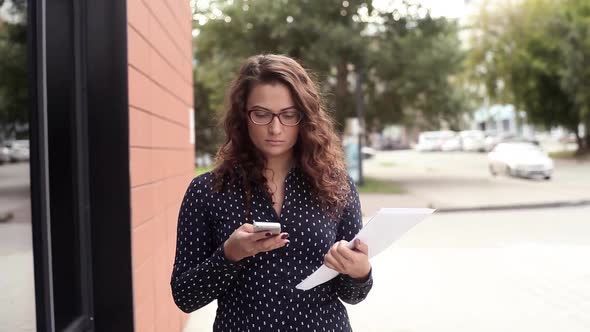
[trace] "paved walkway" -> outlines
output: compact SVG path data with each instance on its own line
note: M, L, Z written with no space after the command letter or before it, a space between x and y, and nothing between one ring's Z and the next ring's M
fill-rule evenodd
M347 306L354 330L364 332L422 332L441 331L458 332L485 331L552 332L558 330L575 332L590 331L590 265L585 263L590 261L590 207L576 207L435 214L413 229L397 243L372 260L375 282L374 288L366 300L356 306ZM408 192L402 195L360 194L365 220L382 207L469 207L547 202L590 198L590 164L560 163L555 179L549 182L507 178L493 178L487 174L484 155L416 155L410 154L387 154L366 165L366 171L373 176L396 180L407 186ZM185 332L210 331L217 306L213 303L191 315L186 327ZM453 164L463 167L458 170Z
M590 265L585 263L590 261L590 224L587 219L590 208L574 208L537 211L513 211L436 214L417 226L393 246L372 260L375 281L374 288L365 301L353 306L347 305L354 331L369 332L468 332L477 331L552 332L556 331L581 332L590 331ZM216 307L213 303L191 315L185 332L211 331Z

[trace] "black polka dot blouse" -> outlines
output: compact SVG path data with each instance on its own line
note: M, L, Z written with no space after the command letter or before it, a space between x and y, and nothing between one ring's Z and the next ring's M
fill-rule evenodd
M307 291L297 290L295 286L322 265L324 256L335 242L343 239L350 241L362 227L360 203L356 189L352 182L349 203L337 222L328 216L311 193L309 183L301 168L293 167L285 179L285 195L280 217L274 210L270 198L260 189L253 190L251 208L252 220L281 222L283 232L289 233L290 243L284 247L252 256L235 263L226 259L223 250L223 243L245 220L245 195L240 185L228 185L222 193L213 191L212 183L213 173L206 173L193 179L186 192L179 213L176 254L171 282L173 298L178 307L185 312L192 312L216 300L218 305L213 331L351 331L347 311L341 301L355 305L366 298L373 284L371 273L366 281L359 281L342 274L328 282Z

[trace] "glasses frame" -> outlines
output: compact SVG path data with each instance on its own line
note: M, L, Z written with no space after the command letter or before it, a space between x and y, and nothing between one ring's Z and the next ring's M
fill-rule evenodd
M256 110L251 110L247 111L248 118L253 124L263 126L271 124L274 120L275 117L277 117L279 121L283 126L292 127L296 126L300 124L304 116L305 115L301 112L297 110L296 111L299 115L299 120L294 124L286 124L282 121L280 116L285 113L292 112L293 112L293 110L284 111L279 113L272 113L274 112L258 109L254 109ZM252 112L264 112L268 113L272 116L269 122L267 123L259 123L253 120L251 116Z

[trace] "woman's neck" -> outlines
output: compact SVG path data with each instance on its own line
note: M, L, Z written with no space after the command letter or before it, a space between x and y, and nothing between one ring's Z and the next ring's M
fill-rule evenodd
M273 158L268 158L266 168L264 171L264 176L270 181L275 180L280 180L285 178L291 168L293 164L294 159L292 155L291 156L283 157L284 156Z

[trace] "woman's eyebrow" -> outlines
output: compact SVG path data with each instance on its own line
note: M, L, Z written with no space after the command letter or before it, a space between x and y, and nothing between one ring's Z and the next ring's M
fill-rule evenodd
M269 109L259 105L255 105L251 107L250 108L250 109L254 109L256 108L264 110L271 112L273 111ZM296 109L296 107L294 106L288 106L290 107L283 108L278 111L280 112L285 111L291 109Z

